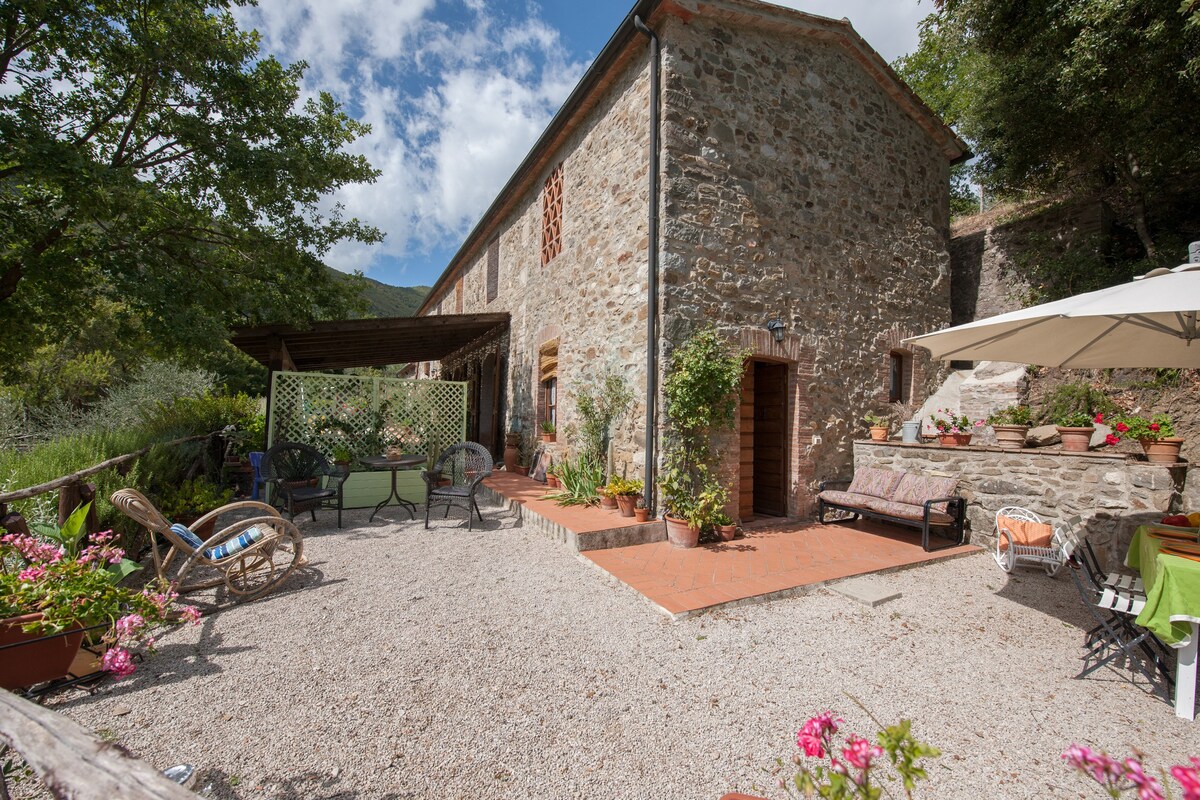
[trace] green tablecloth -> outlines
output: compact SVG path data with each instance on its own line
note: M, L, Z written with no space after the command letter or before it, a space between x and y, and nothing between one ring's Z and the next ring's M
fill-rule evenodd
M1126 557L1126 564L1139 572L1147 592L1147 603L1135 623L1151 630L1165 643L1174 647L1181 647L1187 644L1192 632L1191 622L1200 622L1200 562L1158 552L1162 541L1146 534L1147 526L1141 526L1136 530Z

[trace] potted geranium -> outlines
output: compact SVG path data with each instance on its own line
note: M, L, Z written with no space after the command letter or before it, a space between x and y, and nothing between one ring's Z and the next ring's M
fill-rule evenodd
M1130 416L1119 419L1114 425L1115 434L1109 436L1106 443L1112 445L1127 437L1139 441L1149 462L1172 464L1179 462L1179 455L1184 439L1176 436L1172 421L1169 415L1160 412L1147 419L1140 416Z
M993 429L996 435L998 447L1017 450L1024 448L1027 434L1032 424L1032 413L1029 407L1025 405L1015 405L994 412L988 417L987 422Z
M1059 415L1054 421L1061 439L1063 450L1077 452L1085 452L1089 450L1091 438L1095 431L1094 425L1103 421L1103 413L1098 413L1092 416L1082 411L1075 411Z
M937 433L941 446L964 446L969 444L975 430L984 426L983 420L972 420L964 414L957 414L948 409L938 409L936 413L930 416L930 420Z
M889 433L889 422L888 418L872 413L868 413L863 417L863 421L868 425L870 432L871 441L886 441Z
M139 568L137 564L124 558L124 551L115 545L116 537L110 530L83 537L89 503L76 510L60 530L45 530L46 539L17 533L0 537L0 644L23 643L0 651L0 688L13 689L28 687L66 675L86 635L106 648L100 667L120 678L135 671L131 648L153 645L152 629L182 617L198 622L199 610L189 607L174 609L175 594L164 585L151 585L140 591L118 585L121 580Z
M643 480L628 480L618 477L613 477L605 487L607 495L615 499L620 515L624 517L635 517L635 506L642 493L643 487Z

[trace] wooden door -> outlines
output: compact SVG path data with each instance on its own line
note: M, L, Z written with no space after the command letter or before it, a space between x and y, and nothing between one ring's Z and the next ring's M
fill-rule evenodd
M754 397L755 362L747 360L743 374L740 410L740 440L738 513L741 520L747 520L754 516L754 437L755 423L754 414L755 410Z
M753 383L753 509L755 514L785 516L787 512L786 498L788 441L787 420L787 365L755 361Z

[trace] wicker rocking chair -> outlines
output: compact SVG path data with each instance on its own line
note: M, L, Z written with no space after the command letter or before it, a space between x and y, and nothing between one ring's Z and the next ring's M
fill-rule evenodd
M303 563L303 541L299 529L268 504L254 501L234 502L203 515L193 524L192 529L201 529L228 512L259 511L259 516L237 519L202 541L189 529L172 525L142 494L132 489L120 489L110 497L113 505L149 531L154 564L158 577L168 582L173 590L182 594L224 585L232 597L239 601L255 599L275 588ZM194 574L198 576L193 582L187 582ZM164 553L160 540L167 545Z
M426 484L425 528L429 528L429 515L431 507L436 504L445 506L445 517L449 514L450 507L456 505L464 506L467 510L469 531L473 529L472 511L483 521L475 496L477 490L482 481L491 474L493 467L493 458L482 445L472 442L462 442L447 449L440 455L432 470L422 472L422 477ZM448 480L450 485L441 485Z

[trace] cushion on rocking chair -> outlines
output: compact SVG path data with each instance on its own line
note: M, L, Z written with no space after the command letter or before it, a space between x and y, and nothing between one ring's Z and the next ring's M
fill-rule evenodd
M1053 534L1053 528L1050 524L1016 519L1009 517L1000 517L997 522L997 527L1008 532L1015 544L1042 547L1050 547ZM999 542L1000 551L1007 550L1008 540L1001 538Z
M202 539L186 526L179 523L175 523L170 526L171 531L174 533L194 550L200 548L203 544Z
M215 561L234 555L262 539L265 534L263 530L256 525L247 529L235 538L204 551L204 556Z

